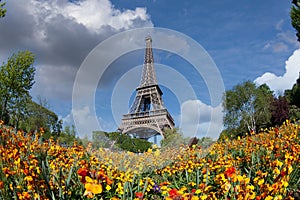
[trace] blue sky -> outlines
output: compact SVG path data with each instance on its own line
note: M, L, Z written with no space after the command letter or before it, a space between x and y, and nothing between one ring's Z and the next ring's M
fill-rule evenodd
M9 0L6 5L7 10L7 17L0 19L0 62L6 62L8 57L15 52L26 49L32 51L36 56L36 82L30 94L35 98L39 95L48 100L51 109L64 120L65 124L74 124L74 115L78 116L80 123L76 124L82 136L100 127L106 131L112 131L116 129L121 118L134 96L134 90L128 95L129 88L135 88L139 84L140 74L144 56L144 49L139 49L128 53L115 59L113 63L107 67L97 86L91 101L95 107L84 105L80 108L76 108L72 105L73 87L83 62L98 45L123 32L145 27L163 28L177 32L197 42L210 56L220 73L225 89L230 89L235 85L247 80L254 81L259 84L266 83L278 94L291 87L298 77L300 69L300 52L294 29L290 24L289 12L292 5L287 0L245 1L231 0L219 1L215 0L209 1L140 0L111 0L45 1L29 0L22 3L16 0ZM217 137L217 133L207 133L209 125L214 127L213 131L218 132L222 127L220 120L222 107L211 104L209 91L204 78L195 71L188 61L175 54L157 48L154 52L154 57L156 64L158 80L164 93L163 98L166 106L174 118L177 125L188 136L196 135L200 137L206 135ZM169 73L185 79L195 93L197 98L178 99L185 91L178 85L172 83L172 77ZM168 45L182 47L181 42L175 39ZM144 38L133 38L133 43L137 42L143 45ZM114 53L116 49L107 49L107 54ZM93 116L93 108L97 118L97 124ZM160 45L159 37L153 44ZM123 99L116 102L114 98ZM113 91L119 91L117 96ZM126 99L120 98L123 94ZM213 118L214 112L217 117ZM104 59L99 58L98 62Z

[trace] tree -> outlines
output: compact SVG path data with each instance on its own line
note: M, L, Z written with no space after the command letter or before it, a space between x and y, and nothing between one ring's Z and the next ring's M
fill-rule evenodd
M174 128L172 129L164 129L164 139L162 139L160 143L162 148L171 147L177 147L181 145L187 145L189 143L190 139L191 138L184 138L182 133L178 132L178 129Z
M78 138L76 138L75 127L73 124L70 128L70 126L65 126L63 131L60 132L62 133L60 133L58 138L57 138L60 144L63 145L68 146L72 146L74 143L76 141L80 143L82 141Z
M270 109L270 101L273 97L273 93L266 84L264 84L258 87L251 81L247 81L237 85L231 90L226 91L223 98L224 118L224 125L227 129L227 132L231 132L235 136L242 135L247 132L256 131L261 128L266 127L270 124L271 114Z
M33 66L34 56L31 52L27 51L22 51L14 54L8 59L7 63L0 67L0 89L1 95L0 99L1 107L1 113L0 117L7 123L9 123L13 125L17 128L20 120L26 111L26 105L31 99L29 91L32 87L34 83L34 79L35 69Z
M203 137L198 141L198 145L203 147L204 149L210 147L214 142L212 138L210 137Z
M56 138L58 137L61 131L62 127L62 120L59 120L58 117L55 113L44 106L42 106L46 104L38 103L35 102L31 100L26 104L26 112L21 121L20 122L20 128L28 132L33 132L37 131L41 128L43 128L47 136L46 137L54 136Z
M1 3L1 0L0 1L0 18L4 17L6 13L6 10L7 9L3 8L5 4L5 2L3 3Z
M292 119L299 119L300 117L300 72L299 74L299 78L295 81L297 82L293 85L292 89L289 89L285 90L285 96L289 104L289 118Z
M298 106L296 107L300 108L300 72L299 74L299 78L298 78L296 83L293 85L290 95L290 104L293 105Z
M272 123L273 126L278 125L278 126L282 124L285 120L289 118L289 106L288 102L284 96L279 96L278 98L274 98L272 102L271 103L271 111L272 115L271 119Z
M108 136L109 135L105 132L101 131L93 131L92 134L92 142L93 148L97 149L102 148L109 148L112 144L112 142Z
M298 38L298 41L300 41L300 0L293 0L292 2L294 5L291 9L290 15L291 19L291 23L294 28L295 28L297 32L296 34Z
M290 105L289 108L289 119L291 120L295 120L300 119L300 108L294 105Z
M147 141L143 139L135 138L131 138L129 135L120 133L118 132L114 132L110 133L105 133L105 134L112 142L109 143L111 149L113 147L115 150L115 146L123 150L132 152L136 153L143 152L147 151L152 145L152 143ZM103 138L102 136L99 138ZM102 133L100 132L99 132L97 133Z

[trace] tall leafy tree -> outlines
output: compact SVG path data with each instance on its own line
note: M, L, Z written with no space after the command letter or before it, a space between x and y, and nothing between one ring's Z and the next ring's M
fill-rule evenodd
M0 18L4 17L6 13L6 9L4 8L3 8L5 4L5 2L1 3L1 0L0 1Z
M300 0L293 0L292 2L294 5L291 10L290 14L292 26L296 29L297 33L296 34L298 38L298 41L300 41Z
M258 87L251 81L247 81L237 85L231 90L227 90L223 98L224 118L224 125L231 134L236 135L242 135L247 132L256 131L260 128L266 127L270 124L271 114L269 109L270 105L270 101L273 97L273 93L266 84L264 84Z
M289 105L287 99L283 96L279 96L278 98L274 98L272 102L271 103L271 107L272 119L271 117L272 124L273 126L277 125L281 125L285 120L289 118Z
M23 51L13 54L4 65L0 67L0 89L1 95L0 99L1 107L1 113L0 117L17 128L21 117L25 114L26 110L26 105L31 99L29 91L32 87L34 83L34 79L35 69L33 66L34 60L34 56L31 52L27 51Z
M20 127L21 128L29 132L33 132L40 129L41 128L43 128L48 135L52 135L56 137L58 136L61 129L61 128L57 129L57 126L61 123L58 119L58 117L54 112L50 110L46 107L39 103L30 100L26 105L26 112L24 116L20 122L21 122Z
M297 82L293 85L292 89L289 89L285 90L285 95L289 104L290 109L289 110L289 118L292 119L299 119L300 117L300 72L299 74L299 78L295 81Z

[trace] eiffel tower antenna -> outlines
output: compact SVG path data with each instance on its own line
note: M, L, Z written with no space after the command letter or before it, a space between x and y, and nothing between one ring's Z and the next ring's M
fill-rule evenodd
M145 55L144 64L141 81L140 86L140 87L144 87L158 84L157 82L156 75L154 67L154 61L152 49L152 38L149 36L147 36L145 40L146 42L146 48Z
M164 128L168 128L173 129L175 124L173 119L164 105L162 98L162 92L158 84L158 83L154 66L154 62L152 46L152 39L150 35L145 38L146 44L144 64L140 84L136 90L137 94L128 114L123 115L121 124L118 129L120 131L123 133L131 134L136 137L147 139L151 137L159 134L164 138Z

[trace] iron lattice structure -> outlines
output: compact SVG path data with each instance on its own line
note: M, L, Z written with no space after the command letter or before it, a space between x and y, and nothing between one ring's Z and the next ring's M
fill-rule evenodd
M144 63L140 85L136 90L136 96L128 114L123 115L122 121L120 126L119 126L118 130L125 134L130 134L136 137L146 139L159 134L164 138L164 134L163 132L164 128L174 129L174 120L165 107L162 98L162 92L158 84L155 71L154 65L154 61L152 47L152 39L149 35L146 39L146 46Z

